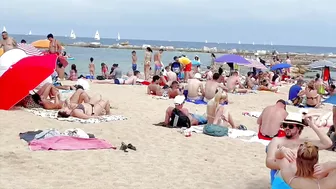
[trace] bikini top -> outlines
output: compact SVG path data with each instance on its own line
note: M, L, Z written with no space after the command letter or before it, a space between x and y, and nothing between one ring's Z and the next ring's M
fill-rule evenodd
M299 177L295 176L293 177L289 180L288 186L289 185L290 185L292 181L296 178L297 178ZM318 189L320 189L320 185L318 180L315 180L316 183L318 187Z

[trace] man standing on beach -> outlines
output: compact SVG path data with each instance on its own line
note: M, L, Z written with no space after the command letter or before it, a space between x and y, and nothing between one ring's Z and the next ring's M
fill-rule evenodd
M47 38L50 42L49 45L49 52L50 54L54 54L61 55L62 49L62 47L58 40L54 39L54 38L53 34L49 34L48 33Z
M3 48L4 53L5 52L12 49L17 47L17 42L11 37L9 37L7 32L5 31L3 31L2 34L2 39L4 39L0 41L0 48Z
M280 126L281 128L282 123L288 115L288 114L286 110L286 102L281 99L277 101L275 105L272 105L265 108L262 112L257 121L259 128L258 138L260 139L267 140L272 140L272 138L279 136L284 136L284 133L281 133Z
M163 53L163 49L160 49L159 52L155 53L154 57L155 69L155 75L159 75L163 66L161 59L162 53Z

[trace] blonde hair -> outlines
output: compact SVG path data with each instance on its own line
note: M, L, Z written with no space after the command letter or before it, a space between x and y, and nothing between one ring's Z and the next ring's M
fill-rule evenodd
M221 100L227 100L228 96L227 98L227 93L221 89L218 89L217 93L215 95L214 100L216 105L216 109L218 107Z
M314 145L310 142L304 142L304 143L300 145L297 154L297 158L296 163L297 167L297 171L295 175L299 177L311 177L314 173L314 165L318 163L318 147Z

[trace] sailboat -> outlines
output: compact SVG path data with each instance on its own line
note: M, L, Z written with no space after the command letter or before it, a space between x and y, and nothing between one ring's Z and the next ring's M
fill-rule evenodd
M120 41L120 33L118 32L116 41Z
M271 41L270 45L273 46L273 43Z
M207 39L206 41L205 39L205 43L208 43Z
M253 45L255 45L254 41L252 44Z
M32 35L31 29L28 34L28 35Z
M238 44L241 44L241 41L238 41Z
M100 40L100 36L98 30L97 30L94 37L95 40Z
M7 32L5 31L7 31L5 26L3 26L3 31Z
M70 38L72 39L76 39L76 35L74 31L72 30L71 29Z

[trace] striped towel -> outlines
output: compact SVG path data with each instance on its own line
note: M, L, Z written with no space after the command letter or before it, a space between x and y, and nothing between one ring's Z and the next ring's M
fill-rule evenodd
M18 48L24 51L25 51L28 56L41 56L43 55L41 51L40 51L36 48L30 44L22 43L18 43Z

